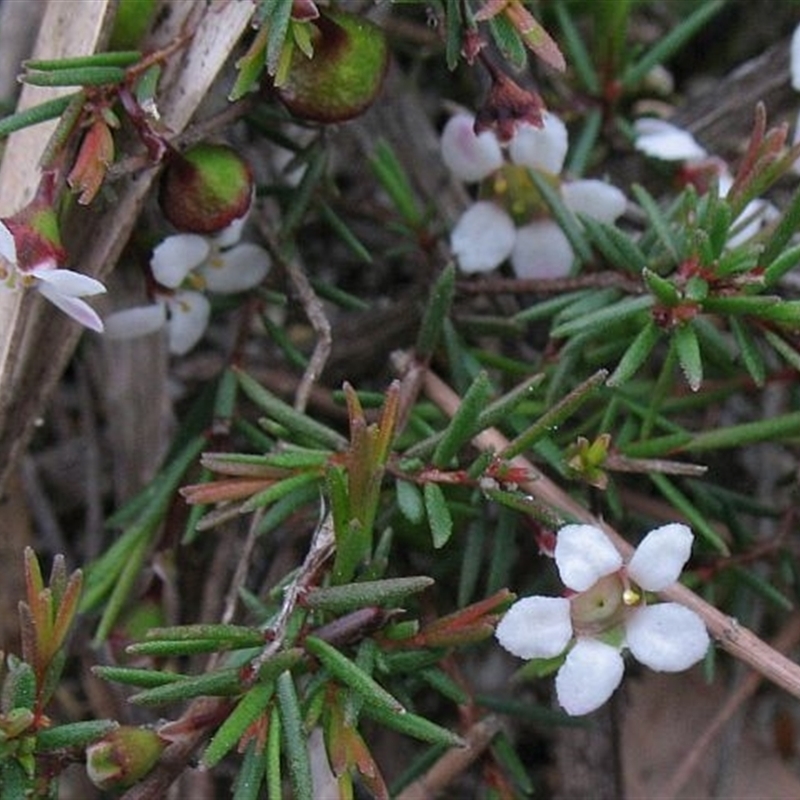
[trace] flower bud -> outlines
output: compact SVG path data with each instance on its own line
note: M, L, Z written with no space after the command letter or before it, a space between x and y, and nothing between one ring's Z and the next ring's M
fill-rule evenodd
M121 726L87 748L87 772L90 779L97 787L104 790L115 789L122 789L132 786L150 771L158 760L166 744L156 732L151 729L128 726Z
M386 39L381 28L356 14L327 12L309 24L313 29L312 35L313 55L310 59L298 48L294 51L286 79L277 90L279 99L296 116L303 119L327 123L346 121L359 115L370 106L378 94L388 65L388 49Z
M160 206L167 219L180 231L202 234L214 234L224 229L233 222L246 214L252 201L253 187L253 177L249 165L230 147L218 144L203 143L193 147L182 154L175 154L162 176L159 197Z
M16 267L24 273L48 263L53 266L65 260L66 254L62 246L56 215L52 207L35 201L12 217L0 220L12 235L16 249Z

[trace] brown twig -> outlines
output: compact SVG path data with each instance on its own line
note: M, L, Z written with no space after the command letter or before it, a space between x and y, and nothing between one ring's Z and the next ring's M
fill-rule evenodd
M687 749L685 757L674 772L662 795L665 800L677 800L681 790L686 784L721 730L736 712L755 692L763 680L763 676L758 672L751 672L736 690L731 694L706 727ZM787 652L800 643L800 614L794 613L772 644L776 651Z
M547 279L525 279L494 277L470 281L459 281L457 285L458 291L463 294L514 294L531 293L547 295L557 294L587 288L619 288L632 294L641 294L644 286L640 280L618 272L604 271L569 278Z
M297 411L304 411L308 403L312 388L322 373L330 355L333 341L331 325L325 313L321 302L299 262L294 258L286 256L267 220L264 213L256 215L256 222L272 256L286 273L296 292L299 300L316 336L316 341L310 358L296 392L294 406Z
M433 800L482 755L502 726L500 719L491 714L474 724L465 735L466 746L449 750L431 766L426 773L409 785L394 800Z

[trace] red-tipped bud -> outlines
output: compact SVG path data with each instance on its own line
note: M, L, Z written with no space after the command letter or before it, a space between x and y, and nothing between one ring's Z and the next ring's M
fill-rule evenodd
M180 231L202 234L218 233L246 214L252 201L253 177L249 165L232 149L224 145L203 143L173 157L162 177L160 188L159 203L166 218Z
M12 217L0 220L12 235L16 249L16 267L22 272L28 272L50 261L53 266L66 260L66 254L62 246L56 214L51 206L35 201Z
M541 97L535 92L524 89L513 80L496 69L492 75L492 84L488 97L476 114L475 131L477 135L486 130L493 130L501 142L509 142L514 136L518 126L523 122L539 128L543 127L543 114L545 107Z
M114 161L114 141L108 123L102 119L97 119L88 129L85 134L75 163L67 178L68 185L75 191L80 193L78 203L84 205L91 203L101 186L109 166Z

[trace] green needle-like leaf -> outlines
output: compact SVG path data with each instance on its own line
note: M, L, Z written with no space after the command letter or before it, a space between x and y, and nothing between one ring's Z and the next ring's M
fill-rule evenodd
M456 412L451 419L440 440L434 452L432 460L434 466L441 468L446 468L455 457L461 447L471 440L480 429L478 423L480 413L486 407L493 389L487 373L482 370L473 382L464 396Z
M383 708L371 705L365 705L362 710L362 714L370 717L384 726L422 741L452 747L465 747L465 742L461 737L425 718L409 712L402 714L392 713Z
M629 90L635 88L655 66L665 61L686 44L689 39L715 16L725 5L724 0L712 0L708 2L699 4L696 9L664 36L647 49L644 56L628 68L621 78L622 85Z
M733 316L730 320L731 328L734 334L743 362L754 382L758 386L763 386L766 378L766 367L763 356L756 341L744 323Z
M256 405L267 413L274 420L290 430L312 440L318 445L339 450L345 449L347 442L346 438L324 425L301 413L282 401L241 370L235 369L239 381L244 392Z
M219 728L210 741L203 755L202 760L207 769L215 766L235 746L249 726L264 712L274 692L273 684L257 684L242 697L235 708Z
M50 119L58 118L67 108L71 102L82 96L81 92L61 96L8 116L0 120L0 138L4 138L14 132Z
M444 546L449 540L452 534L453 522L443 490L438 484L431 482L426 482L423 489L426 512L432 535L433 547L438 549Z
M303 597L303 603L310 608L323 610L336 614L346 613L357 609L375 605L388 606L401 602L410 595L423 591L434 584L434 580L426 576L410 576L374 581L369 581L312 589Z
M703 366L697 334L691 324L685 324L675 329L674 338L678 360L682 371L692 391L697 391L702 384L703 372Z
M107 680L143 688L151 688L177 682L186 679L186 676L177 673L160 671L144 668L120 667L99 665L92 667L92 673Z
M448 317L455 290L455 268L452 263L447 265L438 278L431 291L419 331L415 348L418 360L427 361L433 354L441 337L444 322Z
M557 324L551 331L552 336L556 338L562 338L604 329L610 324L618 323L649 309L654 305L654 298L648 295L630 297L581 316L575 317L565 322Z
M123 67L131 66L141 60L142 56L140 51L132 50L128 51L116 51L96 53L84 56L68 57L60 59L29 59L22 62L24 68L30 70L55 71L68 70L83 67L106 67L110 66Z
M187 677L183 680L173 683L148 689L131 696L130 701L142 705L162 705L174 702L178 702L201 696L233 696L240 693L243 687L240 669L231 667L218 670L214 672L197 676Z
M302 714L293 678L291 672L285 671L277 677L276 693L280 712L282 738L295 800L314 800L313 786L307 741L307 735L302 722Z
M353 690L367 704L385 709L389 713L404 714L405 710L402 704L396 699L370 676L335 648L323 640L313 636L305 638L305 646L309 653L315 656L326 669L339 681Z
M60 725L38 732L36 739L37 751L51 751L65 748L82 747L100 738L120 724L115 721L111 720L89 720L79 722Z
M559 193L541 173L534 169L529 171L530 177L570 243L579 261L586 262L591 261L591 249L587 237L575 215L566 207Z
M607 370L599 370L564 397L544 414L532 425L513 439L501 453L502 458L509 459L527 450L561 424L570 416L602 386L608 375Z
M18 77L20 81L30 85L44 87L89 86L98 86L122 83L126 77L126 70L120 67L112 66L90 66L88 67L78 67L45 72L28 72Z
M607 381L607 385L612 387L624 385L638 370L647 359L660 338L660 330L653 320L649 319L645 325L633 340L626 351L612 374Z

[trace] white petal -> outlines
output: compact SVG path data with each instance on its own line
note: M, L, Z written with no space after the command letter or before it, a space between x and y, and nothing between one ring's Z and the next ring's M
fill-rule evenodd
M637 609L626 622L626 645L637 660L656 671L677 672L688 668L703 658L711 642L702 619L693 611L677 603L662 603Z
M208 259L198 271L205 281L206 288L210 291L223 294L233 294L252 288L260 283L269 271L271 260L266 250L252 243L243 243L229 250L215 255Z
M112 313L105 318L105 333L107 337L114 339L127 339L145 335L156 331L163 327L166 322L166 307L162 302L148 305L133 307Z
M476 137L474 130L474 116L461 113L450 118L443 129L441 140L441 150L444 163L455 176L466 182L477 182L501 167L504 159L497 137L490 131L485 131Z
M84 274L64 269L57 269L41 266L27 273L51 287L52 291L66 297L75 297L90 296L105 293L107 289L102 282Z
M622 565L622 557L608 538L598 527L582 524L569 524L558 530L555 549L555 560L563 583L569 588L575 591L584 591L590 588L601 578L617 571Z
M168 288L178 288L190 271L202 264L210 252L210 245L204 237L196 234L181 234L168 237L155 248L150 262L154 278L161 285Z
M52 285L41 281L37 286L37 290L49 301L81 325L97 332L103 332L103 322L97 313L84 301L78 298L63 294Z
M570 274L574 260L574 254L571 244L559 226L553 220L541 220L521 227L517 231L511 258L512 267L517 277L525 279L546 279L563 278Z
M627 567L627 573L639 586L648 591L661 591L676 581L690 556L694 537L689 527L678 523L671 523L655 529L648 533L637 547Z
M800 111L795 119L794 130L792 140L792 145L797 145L800 141ZM800 158L798 158L791 164L790 171L795 174L800 174Z
M524 659L543 658L552 658L563 652L572 637L572 626L570 616L570 602L566 598L534 596L521 599L512 605L498 625L495 634L500 644L512 654Z
M624 213L627 203L625 195L616 187L604 181L593 179L586 179L563 184L561 188L561 194L566 205L575 213L581 213L605 223L612 223Z
M608 700L620 683L624 673L624 663L620 652L615 648L593 639L580 639L568 654L556 677L556 689L559 702L567 713L574 716L587 714L595 710Z
M243 215L235 219L226 227L212 237L214 244L221 248L227 248L236 244L240 241L244 227L248 219L252 205L252 200L251 204Z
M543 118L544 126L540 128L526 124L520 125L509 146L510 157L514 163L545 171L557 175L562 171L568 147L568 135L566 127L560 118L551 113L544 113Z
M780 213L776 207L768 201L758 198L749 202L731 227L735 232L731 235L726 243L727 248L734 248L752 238L760 232L764 226L769 224L779 217Z
M800 91L800 24L795 29L792 37L790 51L790 71L792 88L797 91Z
M638 135L635 142L636 149L652 157L668 161L680 161L705 158L708 153L694 138L690 133L672 124L662 120L651 118L643 118L635 121L634 127Z
M0 222L0 258L12 265L16 265L17 261L17 257L16 244L12 233L4 223Z
M470 273L490 271L498 266L511 254L516 237L516 231L512 220L503 210L493 203L486 201L480 201L472 205L461 217L451 233L451 248L461 270Z
M193 348L203 335L207 327L210 315L210 303L203 294L193 291L180 291L166 301L171 315L167 323L170 352L176 355L183 355Z

